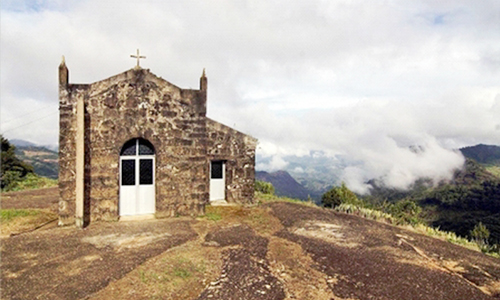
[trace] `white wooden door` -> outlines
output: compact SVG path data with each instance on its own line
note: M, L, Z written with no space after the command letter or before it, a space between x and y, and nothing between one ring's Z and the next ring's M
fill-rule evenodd
M210 201L225 200L225 162L223 161L212 161L210 167Z
M120 216L125 216L151 214L155 214L155 159L153 146L145 140L139 139L135 139L126 143L122 149L120 160L120 195L119 212Z

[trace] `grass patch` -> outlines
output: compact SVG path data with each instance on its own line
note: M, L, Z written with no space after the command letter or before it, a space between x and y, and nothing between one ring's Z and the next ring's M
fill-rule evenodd
M144 270L141 269L137 272L139 272L139 276L140 280L142 283L146 283L147 281L146 275Z
M0 212L1 219L0 228L0 233L3 235L9 235L13 233L17 233L33 229L41 225L46 223L57 219L57 214L48 210L40 209L1 209Z
M269 208L255 207L257 208L251 208L247 213L243 219L242 217L242 222L250 226L259 234L266 237L270 237L275 233L283 228L281 222L276 218L270 214L271 209Z
M15 218L31 216L35 216L41 213L39 212L41 211L34 209L0 209L0 213L1 223L10 221Z
M458 236L453 232L449 232L430 227L426 225L422 224L418 224L412 227L416 232L443 240L445 240L451 243L463 246L472 250L481 251L477 244L465 238Z
M173 261L173 267L170 274L176 277L183 279L187 279L198 273L202 273L206 270L204 261L200 261L196 263L191 260L187 259L184 257L180 257L175 261Z
M377 221L382 221L393 224L398 224L397 220L392 215L376 210L360 207L353 204L344 203L334 208L335 211L341 212L349 214L353 214L369 219Z
M205 216L200 217L200 220L209 220L218 221L211 224L202 224L206 227L203 231L207 230L214 226L218 227L223 226L227 226L235 224L246 224L253 228L258 233L264 236L269 236L282 229L282 225L278 219L273 217L270 213L270 208L255 206L250 207L240 206L207 206Z
M283 196L278 196L270 194L266 194L259 192L255 192L255 197L259 205L260 204L274 202L286 202L295 203L308 206L314 207L318 207L318 205L311 201L305 201L298 199L291 198Z
M215 209L214 208L216 207L208 206L207 206L205 215L201 217L211 221L218 221L222 219L222 217L220 213Z
M15 182L9 185L2 190L3 192L12 191L18 191L35 189L46 188L50 187L57 186L59 180L45 177L37 175L29 172L26 176Z

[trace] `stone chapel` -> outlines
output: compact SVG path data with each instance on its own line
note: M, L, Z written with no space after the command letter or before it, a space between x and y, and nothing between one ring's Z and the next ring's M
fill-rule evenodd
M137 66L125 72L91 84L69 84L69 72L63 59L59 67L59 99L60 121L59 154L59 188L60 192L59 211L59 225L75 224L80 227L97 220L112 221L140 216L161 218L182 215L199 215L204 213L205 206L213 201L246 204L253 203L254 188L256 139L206 117L207 89L207 78L203 69L199 89L182 89L139 66L139 54Z

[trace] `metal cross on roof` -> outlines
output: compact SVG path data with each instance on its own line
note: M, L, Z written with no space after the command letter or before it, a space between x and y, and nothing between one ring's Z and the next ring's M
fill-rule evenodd
M137 59L137 63L136 68L139 69L140 67L140 59L143 58L144 58L145 60L146 56L140 56L139 51L139 49L137 49L137 54L135 55L129 55L133 58L136 58Z

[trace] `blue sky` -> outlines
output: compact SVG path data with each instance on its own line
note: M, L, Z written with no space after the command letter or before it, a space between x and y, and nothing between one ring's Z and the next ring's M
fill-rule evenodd
M287 164L286 155L309 155L312 150L323 151L327 156L345 155L363 163L344 172L344 179L353 186L370 177L385 177L396 186L404 186L425 172L434 172L438 178L447 176L463 160L450 149L480 143L500 145L500 1L483 1L228 1L3 1L1 6L0 76L1 80L1 132L9 138L19 138L42 144L56 144L58 137L57 68L64 54L70 73L70 83L87 83L97 81L132 68L136 62L129 57L139 48L147 58L141 64L156 74L183 88L196 88L203 68L207 69L209 81L208 116L256 137L261 141L257 152L271 163L257 165L263 169L277 169ZM427 149L423 155L408 151L410 145L420 145Z

